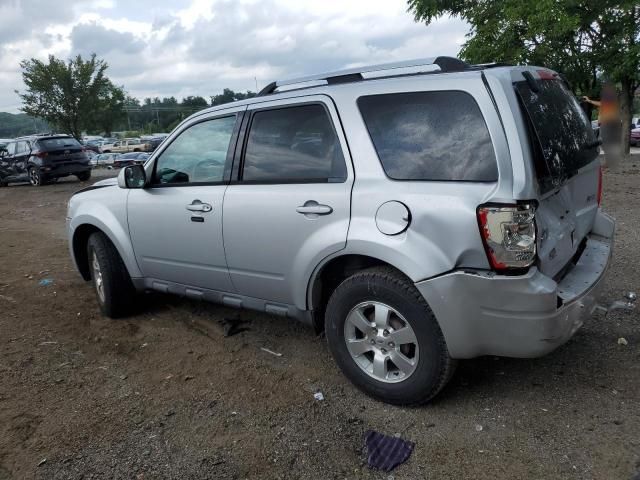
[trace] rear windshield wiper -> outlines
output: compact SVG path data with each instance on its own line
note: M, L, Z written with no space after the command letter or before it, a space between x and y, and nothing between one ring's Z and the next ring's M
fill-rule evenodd
M582 150L587 150L595 148L601 145L602 144L602 140L601 139L597 139L593 141L585 144L581 149Z

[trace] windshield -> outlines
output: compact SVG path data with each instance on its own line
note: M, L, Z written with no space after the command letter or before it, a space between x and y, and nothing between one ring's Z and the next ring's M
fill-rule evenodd
M561 185L581 168L590 163L598 156L598 144L589 121L575 97L560 80L543 79L536 82L539 91L535 92L526 81L516 82L514 85L529 122L536 172L541 189L545 192Z

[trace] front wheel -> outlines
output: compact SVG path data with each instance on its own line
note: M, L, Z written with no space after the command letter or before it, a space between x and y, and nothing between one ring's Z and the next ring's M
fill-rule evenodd
M77 178L81 181L88 181L91 177L91 171L85 171L87 172L83 172L76 174Z
M43 182L42 176L39 170L39 168L33 166L28 168L28 175L29 181L32 186L42 186Z
M101 310L104 315L113 318L123 317L131 313L133 309L135 298L135 289L124 263L115 247L108 238L101 232L95 232L88 239L87 252L91 276Z
M343 281L333 293L328 304L325 319L326 335L332 355L343 372L354 384L370 396L392 404L415 405L427 403L438 394L450 379L455 369L455 361L450 358L443 335L432 311L410 280L392 268L376 267L355 274Z

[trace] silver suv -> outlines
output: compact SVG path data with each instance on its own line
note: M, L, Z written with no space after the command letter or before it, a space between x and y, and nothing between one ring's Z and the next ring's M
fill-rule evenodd
M615 221L600 210L601 174L597 141L580 106L558 74L541 67L475 66L450 57L365 67L269 84L257 97L200 111L181 123L145 164L124 168L116 179L100 182L74 195L69 203L67 224L71 254L83 278L93 281L102 313L113 318L129 314L138 292L153 290L291 317L325 330L330 350L345 375L366 393L393 404L419 404L429 401L446 385L458 360L485 355L532 357L544 355L567 341L597 305L596 298L610 260Z

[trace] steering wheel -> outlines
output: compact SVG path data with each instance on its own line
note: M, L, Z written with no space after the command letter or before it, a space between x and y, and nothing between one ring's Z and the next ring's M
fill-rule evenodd
M195 165L192 172L192 181L197 182L218 181L222 180L223 175L222 174L224 167L224 163L213 159L209 159L207 160L202 160Z

